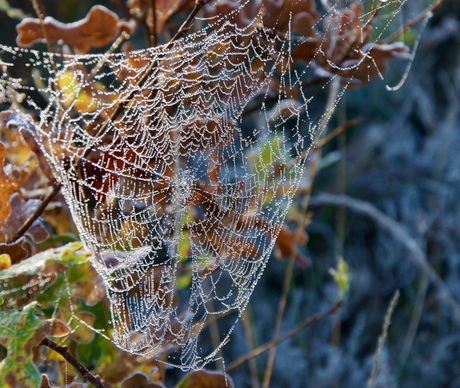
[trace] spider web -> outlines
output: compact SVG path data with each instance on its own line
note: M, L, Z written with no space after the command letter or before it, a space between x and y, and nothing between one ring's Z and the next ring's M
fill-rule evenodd
M312 101L334 79L345 87L381 72L371 53L378 45L360 41L352 59L337 61L347 42L342 41L344 31L355 30L354 39L359 41L372 22L374 39L379 38L399 13L405 1L374 1L356 4L345 12L332 5L321 18L313 3L299 0L282 2L279 8L260 7L258 1L219 2L208 7L198 22L202 28L171 45L119 54L93 55L64 55L0 46L2 65L6 68L20 59L30 68L41 69L41 85L29 86L4 74L0 86L3 100L11 98L11 89L27 93L25 104L39 115L37 123L23 113L16 115L15 121L33 134L62 189L83 243L93 254L91 263L103 279L110 304L114 343L124 350L149 357L155 356L169 348L174 349L168 361L185 369L201 367L215 358L219 350L228 340L235 324L245 308L269 258L303 173L306 156L323 129L332 112L330 107L322 114L310 113ZM212 349L205 329L209 323L229 314L233 323L222 326L222 342ZM380 52L404 53L402 45L380 46ZM310 79L323 80L322 86L308 89ZM37 104L36 92L46 97L46 107ZM342 92L334 96L333 109L342 96Z

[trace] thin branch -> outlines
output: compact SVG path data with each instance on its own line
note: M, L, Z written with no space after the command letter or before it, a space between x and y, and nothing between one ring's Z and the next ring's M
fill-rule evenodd
M152 29L150 33L150 43L152 47L155 47L157 44L157 34L156 30L157 26L156 11L156 0L150 0L151 4L152 12Z
M412 314L410 323L408 328L400 351L399 362L398 361L400 371L404 369L407 360L414 342L414 341L419 325L423 311L427 292L429 285L429 278L427 274L422 271L421 276L419 288L415 305L414 310Z
M356 118L348 120L344 122L333 130L333 131L327 134L318 140L314 145L312 151L314 151L321 148L326 144L337 137L344 133L348 128L358 123L363 119L360 117L356 117ZM302 157L306 157L303 154L302 155Z
M229 365L226 369L227 373L228 372L235 369L246 362L262 354L273 347L277 346L280 343L294 336L305 328L318 321L330 315L335 314L339 310L343 303L343 300L338 300L332 307L325 311L321 313L314 314L301 323L299 324L282 336L281 336L275 340L272 340L256 348L249 353L240 357Z
M49 339L45 337L40 343L39 345L48 347L63 356L65 360L75 367L85 381L87 381L97 388L104 388L104 386L99 377L100 376L95 376L71 354L68 350L67 346L62 346Z
M445 0L435 0L434 2L419 13L415 18L407 20L403 26L383 40L384 43L391 43L393 42L406 31L410 28L418 24L427 18L431 14L435 12L442 4Z
M386 339L388 333L388 329L390 325L392 316L400 295L399 289L394 294L392 298L386 313L385 316L381 334L379 338L376 352L374 358L374 362L372 370L371 375L368 381L368 388L373 388L377 374L381 355Z
M211 2L213 0L196 0L195 4L193 9L179 29L168 44L166 48L170 48L174 42L182 37L186 34L187 34L192 23L195 17L202 7Z
M285 275L282 293L279 300L277 316L273 337L274 342L278 341L287 301L290 285L292 279L295 261L293 257L290 257L288 261L288 266ZM276 346L271 348L268 360L267 361L264 378L263 385L264 388L269 388L272 373L276 355Z
M379 224L397 240L407 248L411 254L408 256L411 261L425 272L429 277L434 286L438 289L440 296L452 310L455 319L460 323L460 306L451 293L441 278L429 263L424 253L417 242L411 237L401 225L383 213L370 203L343 195L336 195L323 193L311 198L310 205L323 205L328 204L345 206L354 211L365 215L369 217Z
M249 302L246 308L242 313L242 318L243 329L245 334L246 340L247 345L250 351L254 350L254 334L252 330L253 319L252 318L252 310L250 302ZM252 388L258 388L260 387L257 370L257 364L255 359L251 359L249 362L249 368Z

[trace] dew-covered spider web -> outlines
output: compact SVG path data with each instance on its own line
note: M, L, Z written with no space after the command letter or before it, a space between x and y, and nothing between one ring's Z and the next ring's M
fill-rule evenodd
M400 25L405 0L369 1L341 3L300 0L272 1L225 1L208 3L195 20L196 31L171 44L138 51L91 55L57 54L0 46L1 64L4 70L0 88L4 102L11 99L15 91L24 97L22 104L26 109L12 115L12 122L33 135L63 193L84 244L92 253L91 263L103 279L110 305L114 344L129 352L151 357L171 348L169 362L185 369L201 367L215 358L219 350L228 340L236 322L245 308L269 258L303 173L306 156L320 134L343 92L333 96L333 103L326 109L315 104L316 96L325 95L328 85L335 81L344 88L366 83L371 77L382 74L390 58L407 56L406 46L384 40L387 31L392 32ZM211 348L206 326L224 316L231 317L231 324L221 326L221 344ZM12 66L19 61L36 73L35 84L10 75Z

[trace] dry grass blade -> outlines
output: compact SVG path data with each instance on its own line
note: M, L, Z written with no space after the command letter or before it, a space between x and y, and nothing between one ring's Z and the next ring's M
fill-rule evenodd
M386 313L385 316L381 334L378 340L378 344L374 359L373 369L372 370L371 375L368 381L368 388L372 388L374 385L378 370L379 364L380 359L384 344L387 337L389 325L390 325L392 316L400 295L399 289L394 294L392 298Z

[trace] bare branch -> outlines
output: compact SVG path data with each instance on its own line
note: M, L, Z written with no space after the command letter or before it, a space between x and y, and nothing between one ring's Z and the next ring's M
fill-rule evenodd
M71 354L68 350L67 346L62 346L49 339L45 337L40 343L39 345L48 347L53 350L62 355L67 362L74 366L81 375L84 380L87 381L97 388L104 388L104 386L100 379L97 375L95 376Z

